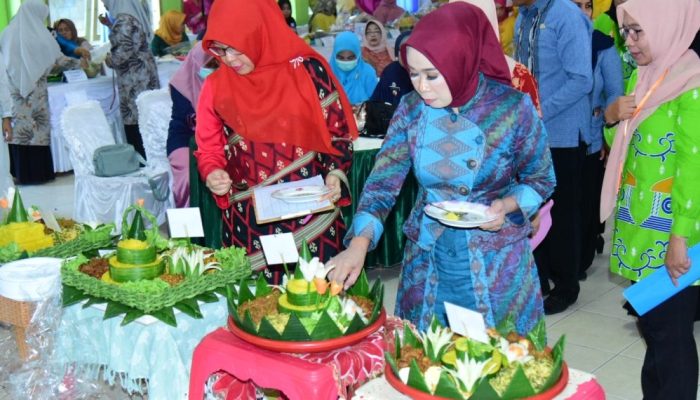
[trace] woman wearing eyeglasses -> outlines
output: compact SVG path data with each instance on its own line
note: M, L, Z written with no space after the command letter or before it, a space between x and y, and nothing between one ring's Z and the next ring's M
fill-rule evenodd
M223 225L223 245L244 247L254 269L264 269L266 265L259 236L293 231L297 243L306 238L312 254L325 261L341 249L345 227L338 208L331 212L273 223L257 224L251 195L253 188L322 175L330 192L324 197L339 206L349 205L351 199L346 185L352 158L352 141L358 135L351 106L327 62L290 29L274 0L229 0L214 2L202 46L219 59L220 67L206 79L200 94L195 135L198 147L196 154L199 171L222 211ZM280 276L267 275L274 281Z
M617 9L623 39L639 67L629 81L628 94L608 107L605 114L606 121L617 126L610 134L612 145L601 194L601 220L605 220L616 207L611 263L611 271L633 281L638 281L660 268L664 268L674 282L689 270L688 248L700 243L700 105L700 58L689 48L700 26L700 3L696 0L675 0L671 2L660 2L656 0L629 0ZM642 388L645 399L696 399L698 383L698 360L693 328L699 292L697 286L690 286L639 318L638 325L647 346L642 372Z

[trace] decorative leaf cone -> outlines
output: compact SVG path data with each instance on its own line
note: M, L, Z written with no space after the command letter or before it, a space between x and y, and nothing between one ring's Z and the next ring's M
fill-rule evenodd
M308 318L291 312L289 318L281 332L274 328L273 317L265 316L257 327L248 311L243 316L239 315L238 307L246 302L268 295L273 291L261 273L255 285L256 289L254 295L246 281L240 281L240 288L237 293L233 290L227 291L227 297L230 316L235 324L248 333L264 338L273 340L302 342L307 341L317 341L335 338L354 333L366 328L376 322L379 317L383 304L384 287L378 278L370 288L366 274L363 270L354 286L349 289L348 294L367 298L375 304L366 324L357 314L349 323L345 331L341 330L326 309L319 309L320 316L314 326L307 326ZM320 296L320 304L338 301L336 296L332 300L330 294ZM302 244L302 254L305 246Z
M129 239L146 240L145 227L141 213L141 211L137 209L134 213L129 229L126 235L125 239Z
M455 368L442 362L443 370L436 385L431 392L425 376L414 359L410 362L408 380L405 384L410 387L441 398L457 399L502 400L529 397L542 393L553 387L561 377L563 366L563 355L565 338L563 335L551 350L553 365L550 373L541 389L536 391L526 375L522 364L517 365L511 379L501 395L490 382L498 374L490 374L480 377L476 382L470 394L465 395L465 388L456 377ZM406 346L413 348L423 349L423 345L420 339L407 324L404 324L403 333L395 331L395 347L385 352L385 357L388 367L396 378L401 381L397 360L401 359L401 349ZM542 343L544 319L527 336L536 340L535 347ZM511 325L507 322L498 327L498 331L503 334L502 330Z
M19 189L15 190L13 203L9 213L7 217L7 223L16 222L29 222L29 217L20 195Z
M301 245L299 257L304 260L308 262L310 262L313 258L313 256L310 251L306 239L304 239Z

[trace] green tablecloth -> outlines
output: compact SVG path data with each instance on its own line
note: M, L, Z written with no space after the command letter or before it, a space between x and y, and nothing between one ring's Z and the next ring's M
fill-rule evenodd
M384 233L375 250L368 253L365 263L367 267L382 266L386 267L395 265L401 262L405 240L402 227L414 204L417 191L417 183L411 173L406 181L398 198L394 209L389 215L385 223ZM210 192L200 178L198 173L196 160L192 153L197 148L193 138L190 145L190 203L191 207L199 207L202 215L205 237L202 244L208 247L217 248L221 247L221 231L222 227L221 212L215 203ZM365 181L371 172L378 149L354 151L352 172L349 178L353 204L342 209L344 219L347 225L350 226Z

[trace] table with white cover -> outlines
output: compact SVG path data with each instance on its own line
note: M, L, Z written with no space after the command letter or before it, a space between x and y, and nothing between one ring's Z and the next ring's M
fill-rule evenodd
M81 82L49 84L48 89L50 119L51 125L51 150L55 172L65 172L73 169L62 133L61 118L64 109L69 105L89 100L95 100L99 102L105 114L116 143L125 143L125 137L120 110L120 105L116 82L113 77L110 69L105 76L101 76ZM159 79L161 87L167 87L169 80L182 63L176 60L170 61L159 61L157 64Z

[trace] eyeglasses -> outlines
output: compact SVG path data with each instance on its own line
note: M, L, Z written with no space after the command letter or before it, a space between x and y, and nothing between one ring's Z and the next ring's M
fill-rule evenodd
M632 39L633 41L637 41L639 38L640 33L641 33L645 32L641 29L628 27L629 28L621 27L619 30L620 35L622 36L624 40L628 40L628 37Z
M221 57L229 56L231 57L236 56L241 54L231 47L227 47L209 46L209 51L215 55Z
M374 34L379 35L381 34L381 31L379 30L369 30L365 32L366 37L367 36L372 35Z

